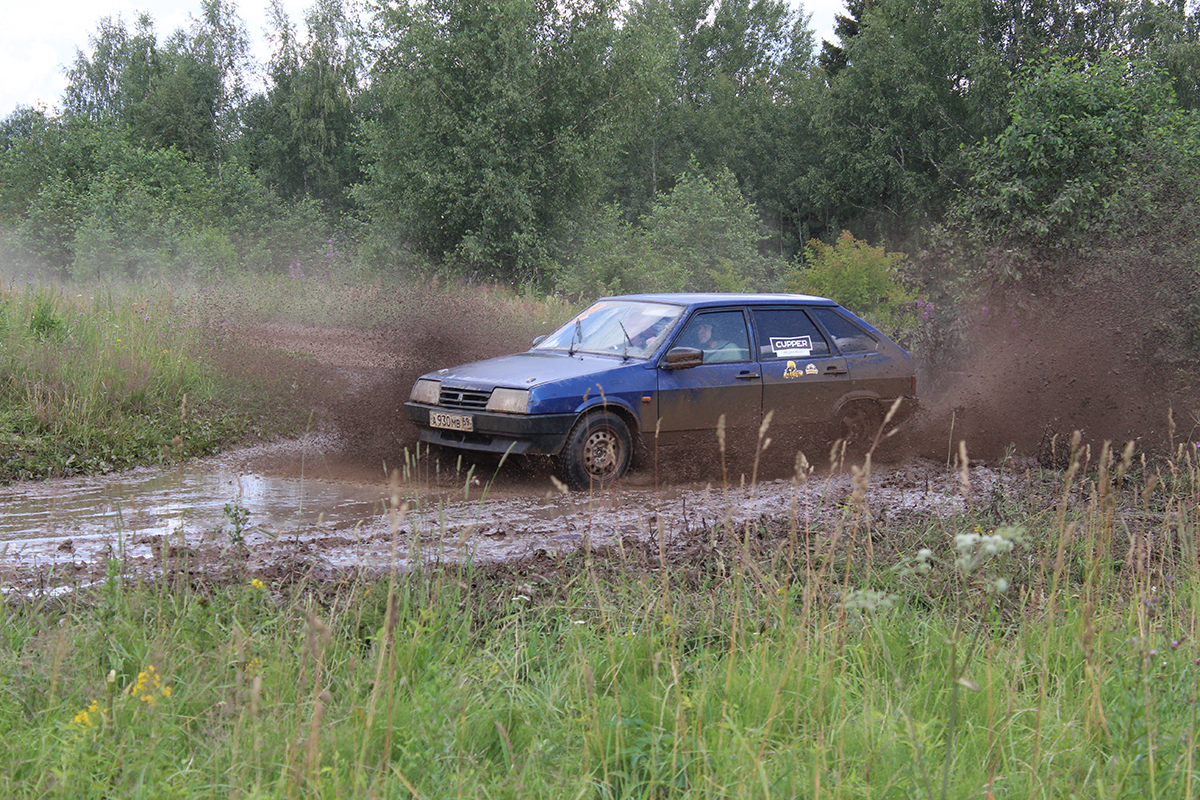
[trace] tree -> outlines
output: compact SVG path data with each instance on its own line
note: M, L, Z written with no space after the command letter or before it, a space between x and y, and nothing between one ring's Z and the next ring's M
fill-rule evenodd
M0 226L9 227L25 213L48 179L58 171L63 135L61 121L40 109L19 107L0 123Z
M129 110L128 127L131 140L152 148L175 148L192 159L204 163L213 163L219 160L222 140L218 124L222 91L219 68L203 58L198 58L190 45L194 43L177 31L169 40L157 59L159 67L151 79L145 96Z
M867 242L854 238L849 231L843 231L833 245L815 239L808 242L804 252L805 267L795 271L788 277L788 289L831 298L858 315L874 320L876 325L893 332L900 329L911 318L916 295L904 285L900 267L907 257L905 253L889 252L883 247L873 247Z
M392 226L422 251L472 270L525 279L537 277L548 269L548 243L567 215L596 190L598 173L610 146L610 110L622 82L607 66L615 29L613 8L606 2L557 3L546 0L433 0L426 2L411 1L381 12L377 21L387 34L378 50L372 100L378 112L362 126L366 178L356 194L378 224Z
M694 167L681 177L674 188L661 194L639 224L629 224L615 206L606 206L602 212L588 220L576 234L580 245L567 261L559 278L563 290L588 296L627 292L716 291L747 291L769 287L779 270L779 263L759 255L760 222L752 205L743 197L731 172L722 169L712 181Z
M830 76L835 76L850 63L844 47L848 43L858 34L862 24L864 12L870 0L847 0L845 7L848 13L844 15L835 15L834 33L838 38L842 45L835 44L827 40L823 42L818 62L822 69Z
M77 53L75 65L69 70L64 106L66 116L121 128L135 141L150 147L176 147L193 159L219 165L226 149L239 132L238 117L244 95L244 75L249 65L248 42L244 28L232 6L222 0L202 0L202 17L193 21L190 31L177 30L159 47L150 16L142 14L132 35L120 19L102 18L99 31L90 38L92 54Z
M641 223L644 259L639 290L672 292L691 291L749 291L764 287L775 276L774 264L759 255L758 246L761 236L760 221L753 207L742 194L732 173L724 169L712 180L694 170L683 175L675 187L660 198Z
M971 180L956 209L960 219L984 241L1018 243L1040 247L1071 247L1103 222L1103 215L1130 172L1145 139L1160 137L1174 126L1175 111L1169 77L1147 63L1131 63L1117 54L1108 54L1086 63L1077 57L1055 58L1043 65L1023 70L1011 106L1011 122L1001 134L970 149Z
M138 17L134 32L130 33L121 18L101 18L97 32L88 38L93 51L89 55L77 50L75 62L67 72L68 84L64 97L64 113L70 117L87 119L97 123L129 125L132 109L149 93L151 81L160 71L159 55L152 20L146 13Z
M1043 61L1048 56L1090 58L1122 48L1125 42L1124 17L1128 6L1141 0L1016 0L1008 2L990 2L981 4L983 38L993 46L1008 70L1014 72Z
M783 150L775 145L789 140L793 131L773 129L775 104L794 94L791 82L811 60L812 40L806 19L776 0L640 0L626 12L620 43L628 62L640 65L637 96L620 150L623 157L614 165L612 198L619 198L633 215L642 213L652 204L658 192L670 188L695 160L714 176L722 169L731 169L755 196L772 182L770 159L762 150Z
M295 30L277 0L272 5L276 47L269 69L271 84L266 94L253 98L245 115L246 127L244 145L263 180L285 198L293 201L308 195L335 209L345 209L349 203L349 189L361 176L354 132L358 121L355 106L361 93L362 58L360 52L361 30L346 13L341 0L319 0L307 17L307 41L298 43Z
M830 79L829 90L818 103L815 125L822 145L821 161L806 184L816 215L834 230L852 225L884 234L911 228L911 223L940 215L961 175L960 148L999 130L1003 124L1003 99L1009 76L990 43L981 39L986 0L931 0L922 4L904 0L876 0L865 4L857 34L842 43L846 64Z
M1130 57L1151 60L1170 76L1177 103L1182 109L1200 109L1200 7L1193 6L1192 16L1187 15L1185 0L1168 0L1161 2L1146 1L1132 4L1125 17Z

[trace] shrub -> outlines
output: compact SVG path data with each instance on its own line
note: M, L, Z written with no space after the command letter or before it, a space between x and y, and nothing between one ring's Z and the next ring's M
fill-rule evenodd
M891 334L898 334L912 327L917 321L916 307L919 299L916 293L905 287L899 266L908 258L905 253L887 252L884 247L872 247L865 241L855 239L849 231L843 231L836 243L831 245L816 239L810 240L804 251L807 268L795 270L789 277L788 289L831 298Z
M778 272L776 264L760 255L758 245L761 238L757 213L741 192L732 173L725 169L712 180L695 170L683 176L674 189L662 195L638 225L627 223L616 206L605 207L593 223L578 234L579 246L560 275L560 288L567 293L589 296L626 292L751 291L767 287Z

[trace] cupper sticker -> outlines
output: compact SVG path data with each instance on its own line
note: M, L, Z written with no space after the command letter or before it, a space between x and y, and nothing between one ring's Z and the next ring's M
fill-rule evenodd
M772 351L777 358L800 357L807 357L811 355L812 345L810 336L796 336L792 337L770 337L770 343Z

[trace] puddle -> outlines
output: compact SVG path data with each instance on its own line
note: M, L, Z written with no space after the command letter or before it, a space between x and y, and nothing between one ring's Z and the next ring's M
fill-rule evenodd
M119 532L134 536L138 534L217 531L229 525L225 505L237 503L249 511L248 525L279 533L323 523L333 528L350 527L380 515L385 507L387 488L239 473L227 468L193 464L175 469L141 469L110 476L22 483L0 488L0 542L8 544L31 540L49 541L114 535Z
M765 519L792 520L804 530L817 532L843 518L852 488L849 475L818 476L800 486L784 479L726 488L691 483L652 488L635 477L615 490L593 495L582 492L561 493L540 478L505 475L494 482L470 480L455 487L421 479L396 487L405 512L394 518L389 510L391 490L382 479L373 483L276 476L248 470L244 452L164 469L145 468L115 475L24 483L0 488L0 594L31 584L42 590L103 578L105 565L117 558L134 570L182 569L249 571L266 575L284 565L304 564L331 576L348 569L372 572L410 568L415 562L498 562L619 544L627 537L671 550L688 548L695 535ZM932 468L916 473L909 469L883 471L866 496L871 516L911 514L921 518L962 513L965 504L956 472ZM225 506L236 502L250 513L237 543ZM974 491L986 492L1001 477L987 469L972 470Z

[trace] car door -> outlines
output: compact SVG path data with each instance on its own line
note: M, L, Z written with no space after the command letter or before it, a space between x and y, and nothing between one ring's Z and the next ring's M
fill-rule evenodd
M830 308L814 308L812 314L818 323L829 336L836 349L845 357L850 379L850 391L853 395L888 399L907 395L913 393L913 383L907 357L901 360L896 353L897 347L888 345L875 335L859 326L838 309Z
M849 387L849 373L845 357L832 352L828 340L803 307L797 306L757 308L752 311L763 384L763 413L773 412L771 430L777 433L798 432L805 426L828 421L839 401Z
M753 358L747 320L742 309L699 310L686 322L668 350L677 347L693 347L704 353L704 362L690 367L671 369L660 364L658 371L658 438L660 443L669 444L696 439L714 441L719 418L725 414L727 436L732 440L754 439L761 418L762 386L760 365ZM715 328L724 338L720 347L704 348L699 333L703 325Z

